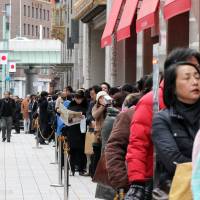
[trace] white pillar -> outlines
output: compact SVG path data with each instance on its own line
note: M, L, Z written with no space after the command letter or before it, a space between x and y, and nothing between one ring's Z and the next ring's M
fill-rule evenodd
M105 67L106 65L105 74L105 81L111 84L111 86L116 86L117 82L117 47L115 38L113 38L113 41L111 45L112 46L106 47L106 62ZM112 6L112 0L107 0L107 20L110 13L111 8Z
M73 87L74 89L78 89L79 85L79 73L78 58L78 54L79 46L78 44L74 44L74 60L73 64L74 62L73 71Z
M89 25L87 24L83 24L83 72L84 82L83 87L88 88L90 87L90 68L89 64L90 50L89 45L90 47L89 38Z
M40 30L39 31L40 34L39 37L41 41L43 38L43 26L41 25L39 26Z
M105 57L105 81L110 83L111 77L111 67L112 63L111 65L112 61L111 59L112 57L112 48L111 46L107 46L105 50L106 50ZM112 4L112 0L107 0L107 18L108 20L108 16L109 16Z
M83 73L83 23L81 22L79 22L79 44L78 53L78 57L79 73L79 87L83 87L83 78L84 80Z

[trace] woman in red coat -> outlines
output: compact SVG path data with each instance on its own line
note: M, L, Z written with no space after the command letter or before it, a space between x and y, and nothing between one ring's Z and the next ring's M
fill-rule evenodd
M151 137L152 126L153 108L153 92L149 92L140 100L136 107L134 115L132 119L131 127L130 128L131 132L130 136L126 159L127 159L128 171L128 176L131 186L124 200L150 200L152 195L151 194L151 190L147 190L145 193L145 187L149 180L153 178L153 145ZM189 49L182 48L184 49L176 49L170 53L164 64L165 71L170 65L180 61L187 61L199 65L200 63L200 54L195 50ZM160 109L164 108L163 95L163 88L162 83L158 93L159 95L159 107Z

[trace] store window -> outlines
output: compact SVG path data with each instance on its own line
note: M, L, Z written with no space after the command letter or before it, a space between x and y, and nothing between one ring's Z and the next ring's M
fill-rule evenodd
M40 7L40 19L42 19L42 9Z
M30 24L28 24L28 35L30 35Z
M36 19L38 19L38 8L36 8Z
M35 10L33 6L32 8L32 18L34 18L34 14Z
M36 29L36 37L38 37L38 27L37 25L35 31Z
M6 16L10 17L8 16L10 16L10 10L11 12L10 8L11 10L10 5L11 4L5 4L5 10Z
M34 25L32 25L32 36L34 36Z
M47 30L47 38L50 38L50 32L48 27Z
M43 38L47 37L46 36L46 30L44 26L43 28Z
M24 16L26 16L26 5L24 5Z
M30 6L28 6L28 17L30 17Z
M48 22L50 18L49 14L50 14L48 9L47 11L47 18Z
M44 8L43 13L43 19L46 20L46 10Z
M24 35L26 35L26 24L24 24Z

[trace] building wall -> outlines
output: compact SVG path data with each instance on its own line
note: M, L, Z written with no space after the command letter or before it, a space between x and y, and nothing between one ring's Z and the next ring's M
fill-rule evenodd
M0 10L4 10L6 4L10 4L11 1L11 13L12 13L10 18L11 20L11 38L16 38L14 37L20 36L30 38L39 38L39 33L40 25L42 25L43 34L43 38L50 38L51 34L50 35L51 29L51 23L52 9L51 4L49 0L43 1L45 0L1 0L0 3ZM3 27L2 26L2 17L3 13L1 11L0 14L0 27ZM0 28L0 38L2 38L2 29ZM36 17L36 10L38 10L38 17ZM41 19L40 16L40 9L42 13ZM21 12L21 24L20 21L20 10ZM21 11L20 8L20 1L21 3ZM45 16L44 14L45 11Z
M147 30L132 36L131 38L105 48L105 50L100 49L100 42L103 29L97 31L93 28L94 20L88 24L83 25L82 39L75 49L81 48L84 52L78 51L75 55L74 63L76 64L74 76L75 80L74 79L75 84L81 86L83 80L83 86L87 88L94 84L97 84L104 79L112 85L121 85L125 83L132 83L140 79L143 75L151 73L153 69L153 65L152 63L154 56L158 61L160 70L163 71L163 65L167 55L171 50L177 47L185 47L189 46L199 50L200 46L199 32L200 28L199 24L200 22L199 17L200 3L196 0L192 0L192 9L189 18L187 18L187 13L180 16L177 16L166 22L163 17L163 14L160 10L160 18L159 22L160 30L159 39L153 35L154 30ZM107 9L106 18L108 18L113 0L107 0ZM165 1L161 0L161 10ZM82 81L80 74L83 73L83 79ZM137 45L137 49L134 49L133 45ZM178 34L174 34L175 31L178 32ZM103 22L99 20L99 24ZM81 58L84 61L80 62ZM82 68L81 63L83 64L83 70ZM103 27L104 29L105 23Z
M91 30L90 39L91 44L90 49L91 47L90 52L90 71L91 75L90 80L91 78L90 86L96 84L98 84L104 81L105 79L105 50L100 48L100 44L102 33L103 30L95 30L93 29Z

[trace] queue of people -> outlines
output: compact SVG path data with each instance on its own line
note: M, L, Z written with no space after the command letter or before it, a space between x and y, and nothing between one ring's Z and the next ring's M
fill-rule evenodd
M17 97L11 98L8 92L5 93L5 97L0 101L0 111L2 135L2 141L10 142L12 123L14 122L16 133L20 133L19 122L21 113L23 114L24 126L24 133L35 133L33 122L38 118L40 132L39 137L40 144L46 144L46 140L54 139L54 135L58 130L65 138L69 145L70 164L72 176L75 176L77 172L82 176L90 176L97 184L96 193L95 198L111 200L150 200L169 199L169 195L177 165L183 163L187 163L192 161L192 154L195 137L200 127L200 53L195 50L187 48L179 48L172 51L165 60L164 67L164 74L160 73L160 86L158 90L158 102L159 111L154 113L153 106L153 93L152 88L153 84L152 75L146 75L133 85L128 84L118 87L111 87L108 83L104 82L98 85L95 85L88 89L81 88L75 91L69 86L60 91L50 95L44 91L39 96L33 95L29 95L22 101ZM86 131L81 131L80 124L76 124L69 126L63 126L59 128L56 120L62 113L61 105L71 111L82 113L82 117L86 119ZM104 169L104 173L100 170Z

